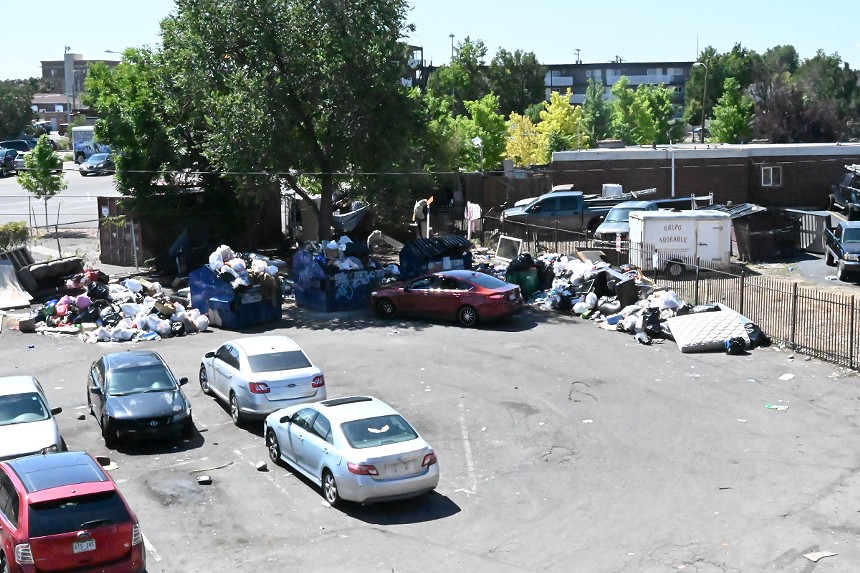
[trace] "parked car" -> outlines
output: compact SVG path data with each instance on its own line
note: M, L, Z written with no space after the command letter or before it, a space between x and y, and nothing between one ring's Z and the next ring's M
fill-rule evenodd
M145 553L143 539L138 520L112 479L90 454L83 452L65 452L49 455L34 455L0 463L0 571L7 573L29 573L39 571L111 572L136 573L145 571Z
M0 148L0 177L6 177L16 170L15 163L18 155L18 151L14 149L10 149Z
M35 144L30 144L27 140L21 139L10 140L0 141L0 148L10 149L14 149L21 152L28 152L32 150L35 146Z
M245 419L261 419L273 412L289 405L323 400L327 397L324 374L307 356L296 342L285 336L250 336L226 342L215 350L206 353L202 359L199 374L200 387L205 394L215 396L229 405L231 416L235 424L240 425Z
M79 171L82 176L94 175L113 174L115 171L115 166L111 155L106 153L98 153L92 155L79 165Z
M860 219L860 165L845 165L847 171L838 182L831 185L831 192L829 196L828 210L833 211L840 211L844 213L848 220L855 220Z
M629 234L629 220L631 212L643 210L653 211L658 209L658 204L654 201L626 201L611 208L605 219L596 229L594 235L595 239L607 241L614 240L616 235L620 235L622 239L626 239Z
M825 263L829 266L837 266L837 279L844 282L850 274L860 271L860 221L842 221L837 224L835 228L826 230L824 238L825 244Z
M0 377L0 461L41 452L57 452L67 449L61 434L54 416L62 412L61 407L51 408L44 392L38 380L31 376L22 375L18 376Z
M354 396L288 407L266 417L264 429L267 448L272 462L285 462L321 488L326 500L334 507L344 500L362 503L417 496L436 489L439 479L439 468L434 450L395 409L378 399L365 396Z
M93 363L88 377L87 392L88 407L99 423L106 446L113 447L119 438L156 438L180 435L184 438L192 438L194 431L191 405L180 387L188 382L188 378L181 378L177 381L170 369L158 353L147 349L107 354Z
M14 169L18 174L22 171L26 170L26 157L29 152L16 151L16 156L14 162Z
M389 319L399 315L407 315L434 319L455 320L465 327L472 327L481 322L510 316L522 310L522 298L519 286L476 271L462 270L450 270L423 275L408 281L391 283L371 293L371 307L380 318Z

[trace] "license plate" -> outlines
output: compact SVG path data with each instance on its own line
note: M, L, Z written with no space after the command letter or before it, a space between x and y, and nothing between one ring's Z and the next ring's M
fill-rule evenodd
M517 295L515 293L511 293L509 296L510 301L511 300L515 300L517 299Z
M262 295L258 293L252 293L254 294L249 294L242 297L242 304L250 304L260 302L262 299Z
M73 545L73 551L75 554L84 552L93 551L96 549L96 539L90 539L90 540L74 542Z

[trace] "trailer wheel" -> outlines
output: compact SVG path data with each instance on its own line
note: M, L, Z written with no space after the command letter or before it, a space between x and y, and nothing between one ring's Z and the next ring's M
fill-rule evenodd
M667 263L665 270L668 276L674 279L677 279L682 277L686 270L686 266L677 261L671 261Z

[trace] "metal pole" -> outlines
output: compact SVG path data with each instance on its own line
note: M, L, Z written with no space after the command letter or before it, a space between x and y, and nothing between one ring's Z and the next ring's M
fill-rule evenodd
M670 139L671 166L671 197L674 198L675 196L675 163L674 148L672 144L672 140Z
M705 113L707 98L707 86L708 72L708 68L704 63L702 64L705 68L705 73L703 94L702 111L701 139L701 143L704 144L705 130Z
M138 255L136 241L136 237L134 220L132 219L130 220L131 228L131 234L133 254L133 259L135 268L139 270L138 259Z
M854 369L855 365L855 341L856 339L854 329L855 331L855 299L853 295L851 297L849 312L850 312L849 319L849 368Z
M744 303L745 281L745 272L741 270L740 281L740 290L739 313L744 315Z
M792 300L791 313L790 336L790 349L796 349L795 335L796 331L797 313L798 302L797 297L798 283L794 282L792 285Z

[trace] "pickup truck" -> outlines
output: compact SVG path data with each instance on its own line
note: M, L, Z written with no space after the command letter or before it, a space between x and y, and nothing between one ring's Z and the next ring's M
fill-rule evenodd
M860 221L841 221L834 228L825 230L825 263L829 266L837 266L837 278L841 281L845 281L848 274L860 271Z
M839 210L845 213L849 221L860 219L860 165L844 165L847 171L837 183L832 184L829 199L828 210L833 211Z
M501 217L502 221L523 223L550 228L557 228L566 230L583 232L587 230L592 232L598 227L613 205L609 204L593 204L585 199L582 191L555 191L540 196L523 205L516 205L503 211Z

